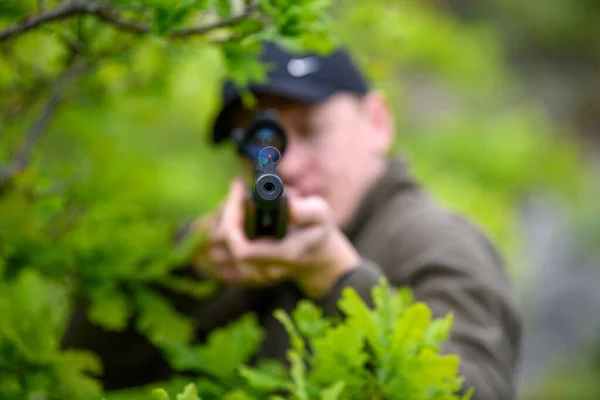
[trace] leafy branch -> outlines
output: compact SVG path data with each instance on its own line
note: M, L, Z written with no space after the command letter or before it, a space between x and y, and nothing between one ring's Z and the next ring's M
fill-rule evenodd
M181 38L194 35L201 35L215 29L237 25L250 17L258 8L258 2L253 2L246 7L241 13L235 16L208 24L189 28L176 29L171 32L169 36L176 38Z
M23 20L8 27L0 32L0 42L7 40L17 35L28 31L47 23L64 19L77 15L90 15L98 18L125 31L141 34L152 32L153 28L149 25L138 22L128 21L122 18L110 5L106 4L94 3L87 0L69 0L61 3L53 9L34 16L27 17ZM181 38L196 35L201 35L216 29L226 27L232 27L251 17L254 12L258 9L258 2L253 2L248 5L237 15L217 21L193 27L178 29L174 29L166 35L173 38Z
M14 176L26 168L29 163L31 153L35 144L39 141L45 132L57 108L64 93L74 79L85 71L89 66L88 62L80 61L75 61L70 65L56 81L51 91L51 95L44 105L39 116L34 122L29 132L21 145L20 149L9 163L5 166L0 167L0 190L2 190Z
M371 292L376 307L370 308L354 289L346 287L338 304L345 317L341 319L326 315L311 301L301 300L291 312L276 310L273 315L281 324L290 338L290 347L287 352L288 367L276 360L262 360L254 366L247 366L248 355L255 351L263 338L258 324L253 316L247 316L211 334L205 345L181 353L181 366L211 376L211 381L203 377L187 385L176 399L203 400L229 399L316 400L410 399L469 400L474 390L466 387L459 371L458 355L441 353L441 344L449 339L453 321L452 313L440 318L433 318L430 308L426 304L415 301L412 291L407 288L393 289L384 277ZM152 394L156 400L171 400L165 389L155 389Z

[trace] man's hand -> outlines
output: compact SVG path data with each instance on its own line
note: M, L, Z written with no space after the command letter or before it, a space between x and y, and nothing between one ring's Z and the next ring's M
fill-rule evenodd
M289 211L288 233L283 239L259 238L251 241L247 238L244 231L244 210L245 186L243 181L237 180L232 183L230 192L218 215L199 221L197 228L209 229L211 239L207 248L199 252L194 263L203 271L231 285L258 286L275 284L284 280L293 280L308 297L318 298L327 294L333 287L338 278L358 265L360 257L352 245L335 224L327 203L320 197L301 198L292 193L288 193Z

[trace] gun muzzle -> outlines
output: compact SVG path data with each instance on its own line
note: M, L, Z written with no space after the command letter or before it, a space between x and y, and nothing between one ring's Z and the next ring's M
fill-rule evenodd
M284 185L280 177L275 174L268 173L260 176L258 178L255 182L254 189L258 199L264 202L273 202L278 200L282 194Z

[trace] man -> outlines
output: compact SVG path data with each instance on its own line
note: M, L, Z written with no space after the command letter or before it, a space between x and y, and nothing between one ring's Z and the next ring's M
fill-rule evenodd
M284 329L271 315L275 308L291 310L300 298L311 298L329 314L337 312L336 303L344 287L353 287L369 304L371 288L385 275L394 286L411 286L417 299L426 302L437 317L452 312L455 317L452 337L443 350L459 355L466 388L475 387L474 399L515 399L515 371L520 345L520 322L502 262L484 235L463 219L442 209L413 178L400 158L387 158L395 135L391 113L382 96L371 90L345 51L339 50L324 58L311 54L295 55L267 42L261 59L274 66L266 83L251 85L261 109L275 109L288 135L288 145L277 170L283 180L290 207L290 231L283 240L266 239L248 240L243 231L243 207L245 184L241 179L234 181L222 208L212 216L199 218L187 228L195 231L210 230L210 245L199 250L191 264L202 277L216 277L224 286L215 297L201 304L181 303L179 309L201 320L205 334L251 310L258 313L267 336L257 356L284 359L288 344ZM122 366L123 356L111 355L99 345L93 347L102 357L107 370L105 381L110 388L161 377L165 370L148 344L141 345L139 339L121 340L115 336L110 345L113 353L119 354L117 343L133 355L125 357L130 366ZM247 126L253 111L243 109L237 92L228 83L223 90L223 107L214 124L213 143L227 141L234 128ZM94 329L80 320L72 328L71 342L79 348ZM144 368L137 382L133 374Z

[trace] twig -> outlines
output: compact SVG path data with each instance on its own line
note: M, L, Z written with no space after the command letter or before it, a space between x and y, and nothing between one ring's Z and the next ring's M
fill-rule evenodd
M0 113L4 123L9 124L16 118L20 116L34 103L38 93L43 90L48 86L47 82L34 78L32 81L31 87L25 88L21 90L22 95L21 100L12 105L10 101L6 104L4 104L4 109ZM12 95L11 91L15 92L19 89L9 88L3 93L8 99Z
M66 89L69 83L85 70L89 64L83 62L79 62L73 64L59 77L54 86L51 94L48 100L44 106L40 115L31 128L20 149L9 164L0 168L0 190L6 186L14 176L26 168L29 164L30 156L34 146L47 130L47 127L53 116L60 101L62 95Z
M53 9L37 16L31 16L18 23L12 25L0 32L0 42L22 33L26 32L39 26L51 22L67 18L74 15L92 15L123 30L135 33L147 33L151 31L151 27L147 25L135 22L125 21L106 4L91 3L86 0L72 0L63 2ZM233 26L241 22L258 9L258 3L254 2L245 8L243 12L233 17L212 23L195 27L174 30L167 35L178 39L179 38L194 35L200 35L206 33L211 30L228 26Z
M258 8L258 3L254 2L249 5L239 14L230 18L218 21L208 24L195 27L180 29L176 29L170 32L169 36L177 38L204 34L212 30L224 27L237 25L237 24L250 17Z

